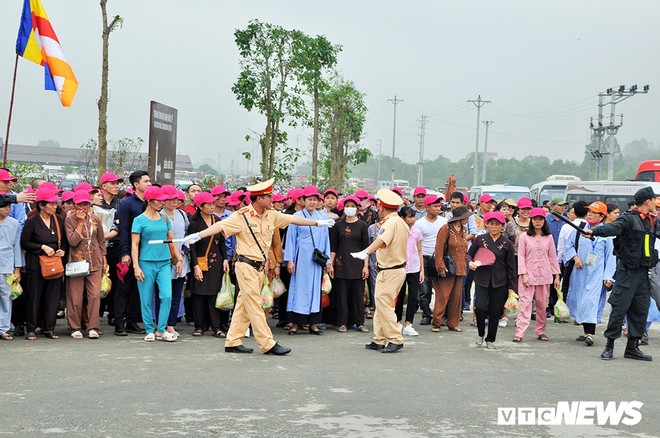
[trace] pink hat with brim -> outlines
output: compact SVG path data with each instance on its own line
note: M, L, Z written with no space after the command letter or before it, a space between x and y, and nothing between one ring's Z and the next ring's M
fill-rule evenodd
M240 200L238 198L238 194L239 193L235 192L228 197L227 201L227 205L232 206L237 206L240 204Z
M421 186L419 186L414 189L413 196L416 196L422 194L426 196L427 195L427 191L425 187Z
M10 172L4 169L0 169L0 181L12 181L14 182L18 180L19 179L13 176L12 176Z
M345 206L346 202L348 202L350 201L355 203L358 207L361 203L360 199L353 195L351 195L344 197L342 200L342 206Z
M286 199L284 195L278 193L271 195L272 202L282 202Z
M343 198L339 200L337 204L336 209L341 212L342 210L343 212L344 208L345 198Z
M86 182L81 182L74 188L74 192L80 191L83 190L89 192L87 193L98 190L91 186L92 185Z
M303 194L303 189L299 188L295 188L290 190L287 192L287 197L291 199L292 202L296 202L298 198L300 198Z
M354 196L358 197L360 199L367 198L369 197L369 193L366 190L362 189L358 189L354 194Z
M533 208L532 200L530 198L526 197L521 197L517 202L517 208L520 209L529 208Z
M424 200L424 205L427 206L438 203L442 202L443 198L435 195L427 195Z
M489 194L485 193L487 194L483 194L479 199L479 203L488 203L495 202L494 198Z
M151 186L145 190L144 195L144 200L151 200L164 201L168 199L168 195L164 194L161 188L156 186Z
M215 197L209 193L207 192L201 192L194 196L194 202L197 207L199 207L203 204L214 204L215 202Z
M91 199L90 195L87 191L83 190L81 190L74 192L72 200L75 204L90 203L91 203Z
M58 194L62 192L63 192L63 190L58 188L51 182L46 181L41 184L40 184L38 188L46 188Z
M487 222L486 223L491 220L491 219L496 220L504 225L506 222L506 220L504 216L501 212L496 211L494 212L490 212L485 215L484 216L484 222Z
M64 191L61 195L61 201L63 202L72 201L74 197L74 192L72 191Z
M394 187L391 191L396 193L400 196L403 197L402 189L399 187ZM367 196L368 198L368 195Z
M106 172L102 177L100 183L102 185L108 182L119 182L119 183L124 181L124 179L111 172Z
M161 186L161 189L164 195L166 195L168 200L174 199L178 199L179 198L178 191L175 186L169 184Z
M547 214L543 208L537 207L538 208L533 208L530 214L530 218L541 217L545 218L547 215Z
M218 196L224 194L228 195L228 197L231 193L231 192L221 185L217 186L216 186L211 189L210 194L213 196Z
M177 194L176 199L183 201L185 201L186 197L185 193L182 191L181 190L177 190Z
M307 198L308 197L316 196L317 198L321 198L321 195L317 187L312 185L307 185L309 186L306 186L303 192L303 197Z
M45 202L49 203L53 202L57 202L59 198L56 192L47 187L43 188L40 187L36 193L36 202Z
M327 189L323 194L324 196L328 196L326 195L331 194L335 196L335 197L339 197L338 192L334 189L330 188L332 189Z

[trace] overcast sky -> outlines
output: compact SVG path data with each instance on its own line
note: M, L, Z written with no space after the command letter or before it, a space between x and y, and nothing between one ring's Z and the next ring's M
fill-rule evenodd
M624 114L624 125L617 136L621 145L642 137L656 143L660 141L660 83L654 82L660 75L658 18L660 14L660 2L653 0L630 2L604 0L543 2L528 0L475 1L307 0L222 1L218 0L108 0L108 14L124 17L124 27L111 34L110 63L109 139L148 137L149 100L155 100L178 109L178 152L190 154L196 164L221 159L222 170L229 171L230 159L254 146L243 139L252 130L261 132L265 124L262 116L240 108L230 88L237 76L239 59L232 33L253 18L320 35L343 46L338 68L365 93L368 112L363 145L375 152L381 139L383 155L392 153L393 96L404 100L397 107L397 157L408 162L417 162L420 115L429 115L424 158L433 160L440 154L459 160L475 148L476 108L465 101L482 97L493 102L482 107L482 120L492 120L487 148L501 157L520 157L534 153L556 158L582 160L583 147L589 140L589 118L597 114L598 93L610 87L651 84L651 93L637 95L618 105L615 112ZM101 13L97 0L41 0L81 86L71 108L62 108L55 93L43 91L43 69L20 58L10 143L36 145L39 140L54 139L65 147L78 147L97 132L101 61ZM23 0L2 0L0 19L0 134L3 138L8 111L16 38ZM291 144L309 147L308 132L290 133ZM484 129L482 124L480 144L483 149Z

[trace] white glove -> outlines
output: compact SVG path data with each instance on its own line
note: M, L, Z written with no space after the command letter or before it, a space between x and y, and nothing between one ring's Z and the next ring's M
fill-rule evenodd
M361 250L363 251L351 253L351 256L357 259L361 260L365 260L369 255L366 251L367 250Z
M201 240L199 233L199 232L185 236L184 239L184 244L188 245L189 246Z
M321 220L317 220L316 222L318 227L332 227L335 223L334 219L323 219Z

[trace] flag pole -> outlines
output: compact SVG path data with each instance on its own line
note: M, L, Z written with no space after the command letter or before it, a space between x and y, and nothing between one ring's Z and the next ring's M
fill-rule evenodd
M18 53L16 53L12 84L9 112L8 117L3 155L3 162L2 166L6 168L7 159L8 145L12 114L13 108L14 97L16 78L18 61L19 57Z

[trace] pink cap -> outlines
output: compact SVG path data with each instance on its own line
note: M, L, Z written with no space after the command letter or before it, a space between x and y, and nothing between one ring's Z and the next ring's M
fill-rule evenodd
M183 191L179 190L177 190L177 194L176 199L183 201L185 201L186 197L186 195Z
M10 172L4 169L0 169L0 181L14 181L14 182L18 180L16 177L12 176Z
M178 199L178 191L175 186L168 184L161 186L161 189L164 195L166 195L168 200L174 199Z
M339 200L337 204L336 209L341 212L342 211L344 210L344 206L345 200L347 198L343 198Z
M162 188L155 186L149 186L144 192L144 199L148 201L149 200L153 200L164 201L168 199L168 195L164 194Z
M319 198L321 198L321 196L316 186L313 185L309 185L305 187L303 194L304 197L310 197L315 196Z
M72 191L64 191L61 196L61 201L64 202L70 201L73 200L74 196L74 192Z
M286 199L284 195L277 193L271 195L272 202L282 202Z
M543 208L537 207L535 208L533 208L530 214L530 218L539 217L543 217L544 219L547 215L547 214Z
M362 189L358 189L353 195L360 199L368 198L369 197L369 193L366 190Z
M395 187L391 189L391 191L396 193L401 197L403 197L402 189L399 187Z
M532 200L527 197L523 197L518 200L517 204L517 208L519 209L528 208L533 208Z
M238 192L234 192L228 197L227 201L227 205L232 206L237 206L240 204L240 200L238 198Z
M506 219L502 213L498 211L493 211L495 212L490 212L485 215L484 216L484 222L487 222L492 219L496 220L504 225L506 223Z
M220 185L213 187L209 193L213 196L218 196L224 194L228 196L232 193L231 192L221 185Z
M207 192L201 192L194 196L194 202L197 207L199 207L203 204L214 204L215 202L215 197L209 193Z
M342 200L342 205L345 206L346 202L352 201L353 202L358 206L362 203L361 202L357 197L353 195L351 195L344 197Z
M300 198L303 194L304 190L301 188L296 188L289 190L287 193L287 197L291 199L292 202L296 202L298 198Z
M427 195L424 200L424 205L427 206L441 202L442 202L443 198L435 195Z
M251 193L248 191L242 192L241 190L241 193L237 195L237 199L242 202L246 205L249 205L251 202L251 198L250 200Z
M120 183L124 181L124 179L111 172L107 172L101 177L100 184L103 185L104 183L111 182L120 182Z
M485 193L479 199L479 203L488 203L495 202L494 198L489 194Z
M134 190L133 188L129 188L126 190L126 194L130 195L134 194Z
M79 183L74 189L74 193L75 192L82 190L86 191L90 193L94 191L98 191L99 190L94 188L87 182L82 181L84 182Z
M74 192L73 198L72 198L75 204L87 203L91 203L91 198L89 192L88 192L84 190L79 190Z
M40 187L36 192L36 202L46 202L50 203L53 202L57 202L59 198L56 191L54 191L47 187L44 188Z
M57 194L62 193L60 192L64 191L56 187L54 183L47 181L42 183L41 183L38 188L46 188L56 193Z
M339 197L338 193L335 189L329 188L331 189L328 189L323 193L324 197L330 194L334 195L335 197Z
M464 193L462 194L463 196L463 202L466 204L470 204L470 199L468 195Z
M427 195L427 191L425 187L421 186L419 186L414 189L413 196L416 196L422 194L426 196Z

